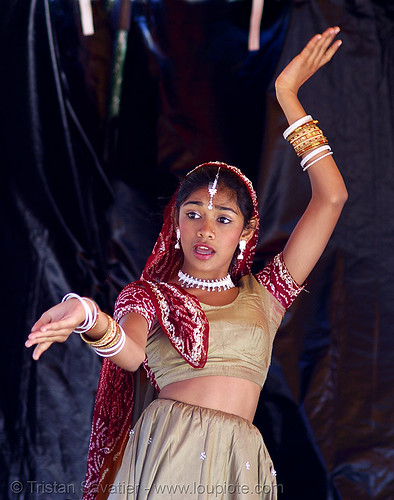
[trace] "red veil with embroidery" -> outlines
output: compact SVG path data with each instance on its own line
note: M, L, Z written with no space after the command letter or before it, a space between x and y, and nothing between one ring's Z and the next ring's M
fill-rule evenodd
M175 193L164 212L164 223L151 255L147 261L140 280L129 284L119 296L115 308L114 317L117 321L126 311L122 304L126 294L139 304L132 309L148 318L145 312L153 304L157 318L174 347L191 366L202 368L205 364L208 350L209 332L208 323L197 298L186 292L179 286L166 283L179 268L182 262L182 251L175 248L176 240L175 204L177 193ZM104 359L100 376L94 412L83 498L85 500L102 499L107 497L120 465L132 423L134 402L134 396L137 389L132 373L118 367L108 359ZM245 250L243 260L235 259L229 273L236 285L241 277L250 273L258 237L259 220L257 197L250 180L237 168L220 162L212 162L197 166L212 165L233 171L246 185L253 203L253 219L256 225L256 229ZM271 271L267 268L266 272L260 273L259 281L263 283L272 281L269 275ZM144 363L148 374L154 384L148 365ZM150 300L146 300L148 292ZM274 294L279 294L277 289Z

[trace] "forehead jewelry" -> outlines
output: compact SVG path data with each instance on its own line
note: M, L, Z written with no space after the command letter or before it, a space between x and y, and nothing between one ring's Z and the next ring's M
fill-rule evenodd
M217 173L215 178L213 182L210 182L208 186L208 190L210 197L210 198L207 209L212 210L213 206L212 201L213 203L213 197L217 192L217 185L219 176L220 168L219 166L217 172Z

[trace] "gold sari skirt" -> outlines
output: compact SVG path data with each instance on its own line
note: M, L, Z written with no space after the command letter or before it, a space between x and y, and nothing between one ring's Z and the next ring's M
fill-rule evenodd
M155 399L145 410L131 432L124 454L123 460L110 494L109 500L158 500L251 499L273 500L277 498L276 474L259 430L252 424L243 418L224 412L187 404L169 399Z

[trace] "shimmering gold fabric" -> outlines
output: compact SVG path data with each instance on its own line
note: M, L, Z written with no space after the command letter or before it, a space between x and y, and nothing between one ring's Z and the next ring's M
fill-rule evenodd
M153 332L148 339L146 350L149 366L155 376L156 381L160 389L170 383L201 376L216 375L233 376L249 380L263 386L270 363L273 340L278 327L282 319L285 309L267 290L264 286L260 285L252 275L247 275L240 280L238 297L230 304L225 306L213 306L201 304L209 323L209 345L207 361L204 368L198 369L191 367L175 350L157 322L153 328Z
M277 498L277 489L273 466L259 430L246 420L232 414L166 399L157 399L146 408L132 431L124 453L122 463L111 491L110 500L166 500L245 499L273 500ZM209 346L206 366L201 369L192 368L175 349L158 323L149 338L146 350L150 367L160 388L173 382L206 375L219 375L234 376L250 380L262 386L265 380L270 363L273 339L286 309L251 274L240 279L238 297L231 304L224 306L201 305L209 322Z
M246 420L234 415L219 411L186 404L168 399L156 399L144 412L132 431L124 455L121 467L111 489L110 500L203 500L208 499L237 500L246 499L273 500L277 498L277 488L274 469L261 435L257 428Z

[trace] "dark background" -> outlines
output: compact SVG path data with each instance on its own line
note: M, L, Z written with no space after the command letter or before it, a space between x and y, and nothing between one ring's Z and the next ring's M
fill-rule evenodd
M282 247L307 203L310 192L307 174L303 174L293 151L280 135L287 125L274 98L273 83L276 75L313 35L331 25L340 25L343 45L333 61L304 86L299 94L306 110L321 122L349 190L349 199L328 247L308 281L308 293L303 293L286 315L277 337L271 368L256 417L283 486L281 499L326 500L394 499L393 387L394 237L394 151L394 2L379 0L265 0L259 51L247 52L251 0L211 1L160 0L132 2L131 21L120 13L121 1L92 1L96 34L82 36L78 3L72 0L10 0L2 3L0 17L0 144L1 178L0 196L2 279L0 302L1 320L0 498L6 499L78 499L84 476L92 410L101 361L74 335L67 343L53 346L37 364L23 345L33 322L68 291L91 296L110 314L117 294L125 284L139 276L161 226L161 210L183 174L202 161L221 160L237 165L253 180L261 203L262 230L255 263L257 271Z

